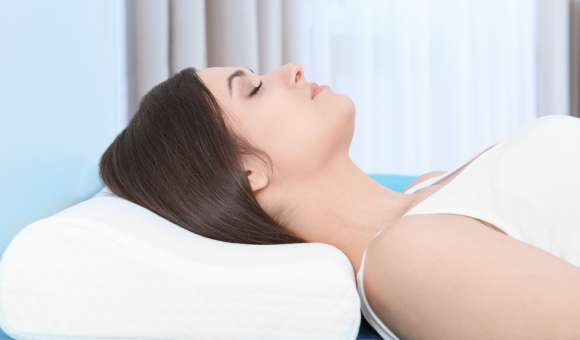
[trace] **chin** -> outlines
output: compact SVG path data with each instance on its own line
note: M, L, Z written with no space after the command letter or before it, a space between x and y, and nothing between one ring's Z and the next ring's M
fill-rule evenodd
M348 111L354 116L356 111L355 103L354 102L349 96L342 94L336 94L336 98L333 98L337 103L338 101L340 106L341 104L343 110Z
M350 146L354 133L355 126L356 108L352 98L342 94L337 94L333 100L336 106L337 119L333 128L334 132L339 140L337 141L341 146L346 147L347 151ZM336 132L340 131L340 133Z
M353 131L354 131L354 127L356 114L356 107L354 101L349 97L345 95L341 94L339 95L341 99L336 101L340 101L341 108L340 109L341 113L345 114L345 119L349 119L352 126Z

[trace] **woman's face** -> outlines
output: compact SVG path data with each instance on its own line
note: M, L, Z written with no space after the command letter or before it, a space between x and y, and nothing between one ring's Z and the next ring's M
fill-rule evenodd
M245 138L254 146L264 151L271 157L274 168L274 181L281 176L292 182L309 179L322 173L338 159L348 156L348 151L354 131L355 107L351 99L344 95L334 93L327 87L320 89L313 98L316 83L307 83L300 63L289 63L262 76L256 75L248 69L232 67L208 68L197 73L223 107L227 119L237 134Z

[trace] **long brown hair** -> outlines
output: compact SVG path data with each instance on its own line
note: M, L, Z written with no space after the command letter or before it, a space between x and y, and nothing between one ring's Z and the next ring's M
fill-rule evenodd
M263 159L264 153L252 146L233 132L226 122L222 108L197 74L195 68L186 68L153 88L141 99L136 112L125 129L118 135L100 159L99 172L102 181L114 194L146 208L160 216L196 234L219 241L250 244L279 244L305 242L301 238L293 234L263 210L254 196L241 160L244 154L258 155Z

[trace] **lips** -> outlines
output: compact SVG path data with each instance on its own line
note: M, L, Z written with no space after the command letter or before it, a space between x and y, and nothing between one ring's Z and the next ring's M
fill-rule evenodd
M315 97L321 92L325 89L327 88L331 88L327 85L322 85L317 88L316 89L314 93L314 97Z
M308 84L308 85L311 95L311 99L312 99L317 96L320 92L326 88L330 88L329 86L325 85L320 86L314 82L312 82Z
M311 94L311 99L313 99L317 88L320 86L314 82L312 82L308 84L309 89Z

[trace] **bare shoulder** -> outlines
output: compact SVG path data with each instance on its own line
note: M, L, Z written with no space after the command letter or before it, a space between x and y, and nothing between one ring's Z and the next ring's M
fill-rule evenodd
M580 278L580 269L545 251L485 227L474 220L457 215L445 214L430 215L410 215L402 218L386 229L368 245L364 273L364 289L372 309L388 328L401 338L410 339L580 339Z
M448 172L444 171L431 171L433 172L426 173L422 175L417 178L406 187L402 192L404 193L409 189L418 184L424 181L444 174Z

